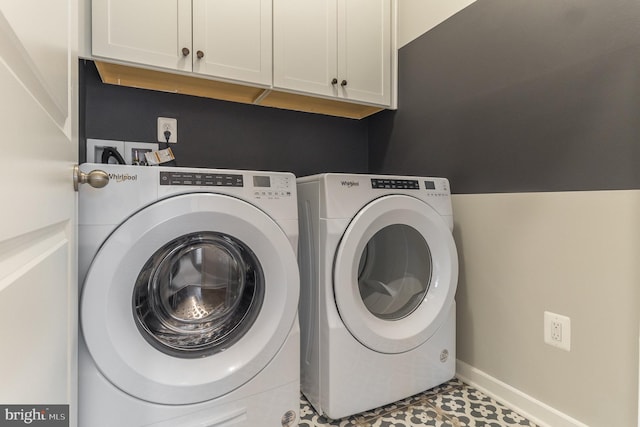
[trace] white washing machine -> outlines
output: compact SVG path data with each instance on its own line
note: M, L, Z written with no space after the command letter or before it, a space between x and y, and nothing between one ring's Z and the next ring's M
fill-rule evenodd
M81 284L79 363L79 425L87 427L139 427L288 426L297 425L299 409L299 328L297 318L299 283L296 254L298 231L295 177L288 173L198 169L95 164L82 164L81 171L103 170L110 178L104 189L81 185L79 192L79 280Z
M299 263L301 275L300 325L301 329L301 389L318 412L334 419L376 408L426 390L451 379L455 373L455 296L458 274L458 258L452 234L453 225L449 183L442 178L341 174L324 174L297 179L300 228Z

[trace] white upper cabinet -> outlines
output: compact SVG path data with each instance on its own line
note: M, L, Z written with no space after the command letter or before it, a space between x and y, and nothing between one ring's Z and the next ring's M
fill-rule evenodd
M191 0L92 0L92 54L96 56L185 71L192 71L192 60L190 54L192 49L191 22Z
M392 103L393 60L394 54L392 32L394 28L393 22L392 0L273 0L274 16L274 87L289 90L353 101L388 106Z
M272 15L271 0L193 0L193 72L266 85L271 85L272 75Z
M216 77L266 85L271 84L271 35L272 31L271 0L92 0L92 56L101 57L170 69L197 73Z
M337 96L337 86L331 83L333 79L337 79L337 0L274 0L274 86L294 90L329 96Z
M390 100L392 52L391 39L391 0L346 0L338 2L338 84L340 85L339 96L350 99L386 105L390 105Z
M382 108L396 108L397 64L396 35L396 0L84 0L91 3L91 57L98 60L102 78L112 83L159 90L166 90L241 102L358 118L365 117ZM202 84L202 77L210 78L208 84Z

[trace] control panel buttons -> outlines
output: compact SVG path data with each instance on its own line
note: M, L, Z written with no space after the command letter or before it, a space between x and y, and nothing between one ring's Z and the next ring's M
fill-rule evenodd
M194 186L209 186L214 187L218 186L233 187L243 187L244 185L243 176L236 174L208 174L194 173L176 172L162 171L160 174L160 185Z
M372 188L377 189L405 189L416 190L420 189L419 182L418 180L396 179L372 178L371 181Z
M249 195L258 200L273 200L292 197L292 188L295 188L295 182L288 177L282 177L275 175L252 175L208 173L192 172L166 171L160 171L159 182L160 186L183 186L206 187L228 187L233 188L246 187Z

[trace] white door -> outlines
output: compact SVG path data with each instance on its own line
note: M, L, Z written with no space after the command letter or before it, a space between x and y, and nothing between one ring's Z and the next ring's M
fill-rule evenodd
M448 225L433 208L416 198L402 195L388 195L375 200L359 211L347 228L337 250L334 265L334 293L337 307L344 324L353 336L365 346L382 353L399 353L408 351L424 343L443 323L453 303L457 286L458 266L456 246Z
M91 4L92 10L92 54L95 56L185 71L192 71L191 34L191 0L93 0Z
M76 223L76 199L72 183L73 164L77 159L77 4L76 0L24 1L0 0L0 112L2 157L0 171L2 206L0 229L0 334L3 343L0 350L0 404L37 405L70 404L70 425L76 425L76 354L77 334Z
M272 0L193 0L193 72L270 86L272 79Z

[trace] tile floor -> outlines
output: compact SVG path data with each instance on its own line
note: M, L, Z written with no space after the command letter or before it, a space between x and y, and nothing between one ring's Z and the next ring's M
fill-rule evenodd
M440 386L422 393L380 408L338 420L331 420L317 414L302 395L301 402L300 421L299 426L304 427L407 427L426 426L449 427L489 427L522 426L536 427L536 425L522 416L470 386L455 378Z

